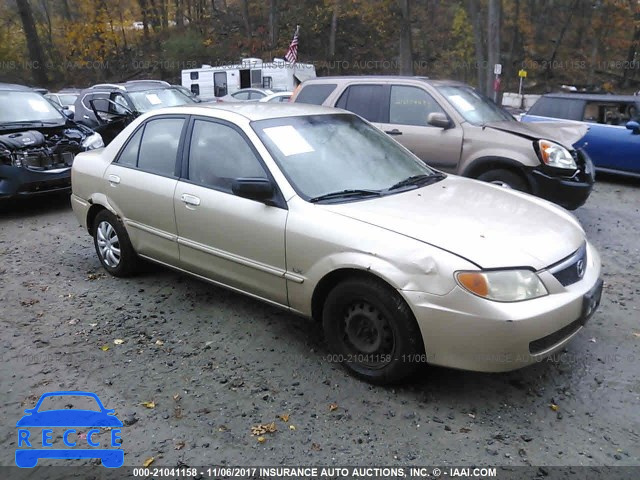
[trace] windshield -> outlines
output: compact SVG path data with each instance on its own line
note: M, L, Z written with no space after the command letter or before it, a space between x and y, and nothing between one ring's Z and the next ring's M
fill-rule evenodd
M483 125L490 122L509 121L516 121L510 114L485 97L481 95L472 88L465 86L439 86L438 90L449 102L467 121L476 125Z
M431 169L389 137L354 115L339 114L289 117L252 122L252 126L298 194L307 200L336 192L365 191L382 195L402 191L393 187L411 177L433 177L441 175ZM407 188L416 188L416 184L407 184Z
M66 118L48 101L41 95L35 92L23 91L0 91L0 123L25 122L52 122L56 124L62 124L66 122Z
M162 88L142 91L136 91L130 92L130 96L138 112L146 112L155 109L196 103L191 98L174 88Z

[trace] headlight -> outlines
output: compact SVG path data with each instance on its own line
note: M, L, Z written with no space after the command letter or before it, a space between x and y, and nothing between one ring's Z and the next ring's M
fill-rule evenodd
M543 296L548 294L547 290L537 274L528 270L500 270L487 272L475 271L461 271L456 273L456 279L459 285L471 293L490 300L505 302L514 302L531 299Z
M93 133L84 139L82 146L87 150L91 150L104 147L104 143L101 135L97 133Z
M538 145L541 159L543 163L551 167L566 169L577 169L575 161L568 150L557 143L546 140L539 140Z

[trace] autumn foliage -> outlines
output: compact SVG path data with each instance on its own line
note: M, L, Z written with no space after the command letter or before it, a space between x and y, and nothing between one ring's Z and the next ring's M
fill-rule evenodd
M297 24L301 25L299 61L315 63L319 75L383 73L398 74L402 58L409 54L413 73L438 78L455 78L485 88L492 69L488 50L488 5L492 0L314 0L11 0L0 3L0 80L55 88L138 78L158 78L179 83L180 70L202 64L226 64L248 56L266 59L283 56ZM526 86L530 92L554 90L564 83L621 92L640 90L640 3L632 0L497 0L500 41L497 54L503 66L503 89L516 89L519 69L528 70ZM37 35L26 35L25 9L30 10ZM410 31L410 51L400 49L402 32ZM37 41L43 60L33 58Z

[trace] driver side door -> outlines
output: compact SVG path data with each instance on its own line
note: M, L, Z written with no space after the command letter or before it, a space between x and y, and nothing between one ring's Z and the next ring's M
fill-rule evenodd
M232 191L233 180L240 178L265 178L273 180L251 142L238 126L219 120L195 117L192 121L187 137L182 174L175 191L174 204L181 267L211 280L283 306L287 305L285 242L285 228L288 212L284 200L278 206L238 196Z

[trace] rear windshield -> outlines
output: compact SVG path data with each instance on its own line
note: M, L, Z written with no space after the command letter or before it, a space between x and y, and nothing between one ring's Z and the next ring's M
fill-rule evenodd
M311 84L302 87L302 88L295 100L296 103L304 103L309 104L322 105L329 95L334 91L338 84Z
M583 113L585 105L585 100L551 97L541 97L529 110L526 114L531 115L542 116L561 119L572 120L583 120Z
M178 106L195 103L194 100L175 88L163 88L141 91L136 91L130 92L130 96L138 112L144 112L165 107Z

